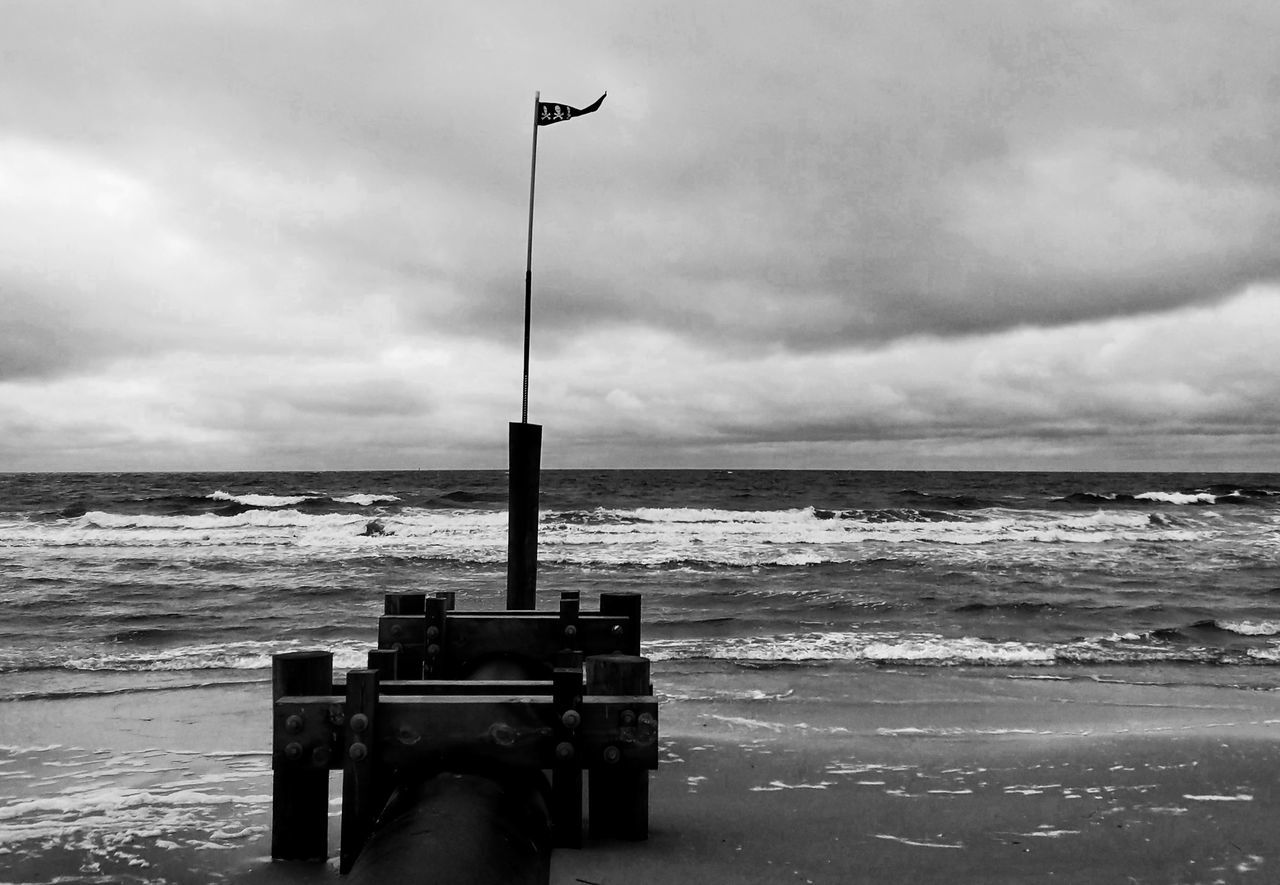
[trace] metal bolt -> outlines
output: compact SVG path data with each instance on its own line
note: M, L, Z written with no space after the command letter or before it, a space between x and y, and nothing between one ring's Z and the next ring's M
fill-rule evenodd
M617 764L621 758L621 752L618 747L612 745L605 748L603 752L603 758L606 763L611 764Z
M368 756L368 749L366 745L359 742L351 744L348 753L349 757L354 761L362 761Z
M624 710L620 716L621 725L625 727L634 725L636 718L636 714L631 710Z
M569 742L561 742L556 746L555 753L556 758L561 761L568 761L574 758L575 752L574 746Z
M295 714L290 716L286 719L285 726L286 731L292 734L297 734L303 729L303 721L301 717Z
M369 722L368 718L364 713L359 713L352 716L350 722L351 730L357 734L362 733L368 728Z
M515 743L517 735L516 730L506 723L495 723L490 727L489 732L490 736L494 743L500 746L507 747L511 746Z
M571 730L578 728L581 723L581 715L575 710L569 709L562 714L561 720L564 726Z
M336 705L330 708L329 716L329 720L332 725L336 727L340 727L344 725L346 720L345 712L341 706Z
M657 719L651 714L646 712L640 715L639 720L640 725L645 728L652 728L657 726Z
M432 644L427 647L427 654L432 657L439 655L441 650L440 646L437 644Z
M315 748L312 753L312 760L315 765L321 767L326 767L330 761L331 755L330 749L326 746L321 745Z
M575 625L565 625L564 632L565 637L571 639L576 637L578 631Z
M285 755L288 759L297 759L301 757L303 750L303 748L301 744L297 742L291 742L286 746L284 751Z
M394 638L399 638L403 636L403 627L398 624L393 624L390 629L390 635Z
M616 636L621 636L623 633L623 626L619 624L612 626L612 633Z
M429 640L434 640L438 639L440 635L440 628L434 625L427 628L426 635Z

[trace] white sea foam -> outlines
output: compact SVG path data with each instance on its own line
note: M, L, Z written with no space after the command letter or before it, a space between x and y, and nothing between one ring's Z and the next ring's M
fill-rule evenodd
M394 495L353 494L345 496L332 498L333 502L340 503L354 504L362 506L369 506L376 503L389 503L401 500L400 498Z
M205 497L213 500L231 502L251 507L275 508L280 507L291 507L322 496L308 494L288 496L254 494L234 495L222 490L218 490Z
M269 642L249 641L191 645L173 648L91 656L75 656L62 662L61 666L74 670L155 672L217 669L256 670L270 668L273 654L315 647L315 643L306 643L296 640L281 640ZM338 671L363 667L367 660L368 642L349 640L325 644L325 649L334 652L334 668Z
M1221 620L1216 622L1217 626L1221 629L1247 636L1271 636L1280 634L1280 621L1274 620L1261 620L1257 621L1245 620L1234 621L1230 620Z
M973 637L950 638L932 634L908 634L838 631L761 637L735 637L687 640L656 640L645 643L644 653L656 660L699 658L746 661L859 661L877 663L962 664L1046 664L1055 661L1055 651L1047 646L1015 642L996 642Z
M1246 802L1253 801L1253 796L1249 794L1238 793L1233 795L1207 794L1200 795L1184 794L1182 798L1192 801L1213 802Z
M1196 493L1162 492L1153 491L1138 494L1133 497L1139 500L1155 501L1177 505L1216 504L1217 496L1207 493Z
M873 834L874 838L896 842L913 847L917 847L941 849L963 849L965 846L961 843L943 843L912 839L904 837L888 834Z

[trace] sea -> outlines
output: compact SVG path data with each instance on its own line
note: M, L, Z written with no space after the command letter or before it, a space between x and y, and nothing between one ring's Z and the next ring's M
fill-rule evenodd
M588 611L602 590L643 594L643 653L652 660L659 701L679 705L705 690L711 672L717 691L753 696L762 670L848 675L888 667L926 673L991 670L1026 679L1185 680L1190 683L1269 687L1280 673L1280 474L917 472L770 470L545 470L541 475L537 586L540 608L555 609L561 590L578 590ZM386 593L453 591L462 610L499 610L505 606L507 486L505 471L414 471L375 472L0 474L0 719L29 724L0 729L0 871L11 865L13 882L170 881L152 871L156 844L180 852L265 844L267 750L227 749L221 778L184 768L180 750L157 741L110 753L41 731L38 704L252 682L265 693L273 653L315 648L335 651L335 670L364 666ZM168 782L132 775L166 767L185 774Z

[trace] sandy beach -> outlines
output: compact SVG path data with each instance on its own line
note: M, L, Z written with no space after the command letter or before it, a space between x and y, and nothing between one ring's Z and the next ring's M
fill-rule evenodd
M862 668L845 672L783 667L752 673L750 693L741 693L742 673L712 665L679 673L680 685L697 689L662 704L662 762L651 783L651 838L639 843L589 843L581 850L557 850L550 880L557 885L612 885L688 881L727 883L949 882L1198 883L1274 880L1280 864L1273 833L1280 802L1274 783L1280 764L1280 694L1261 683L1262 671L1215 671L1213 685L1181 683L1179 667L1037 678L1025 671ZM269 862L268 685L258 681L198 688L166 686L161 680L151 691L8 702L0 720L0 824L4 882L340 882L334 864L311 866ZM334 775L330 849L336 855L340 777Z

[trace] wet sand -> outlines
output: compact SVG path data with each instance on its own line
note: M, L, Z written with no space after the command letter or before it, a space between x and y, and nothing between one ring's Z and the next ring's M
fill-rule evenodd
M592 844L554 854L551 881L557 885L675 882L1151 883L1276 881L1280 874L1275 828L1280 818L1280 694L1265 684L1266 671L1215 674L1216 685L1182 685L1176 668L1138 674L1131 671L1058 679L1027 678L1027 671L862 670L844 674L785 668L754 672L690 666L677 673L682 692L662 704L662 762L651 783L650 838L645 842ZM200 688L168 688L158 681L155 691L5 702L0 714L0 882L339 882L333 863L314 866L269 862L270 775L267 755L269 688L265 682ZM330 851L337 853L338 804L332 804ZM334 775L330 795L340 797L340 776ZM662 692L662 667L653 677Z

